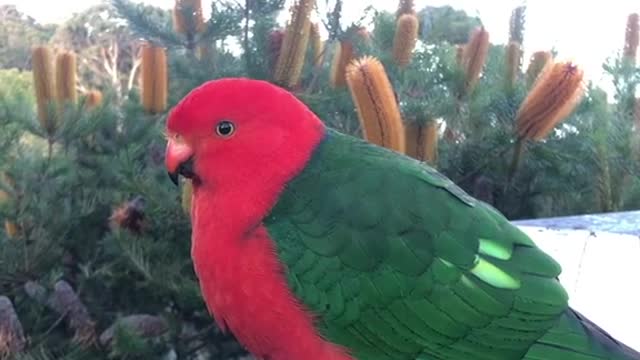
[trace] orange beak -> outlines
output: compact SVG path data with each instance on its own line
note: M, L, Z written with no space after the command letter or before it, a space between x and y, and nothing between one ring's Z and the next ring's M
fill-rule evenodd
M174 184L178 185L178 179L180 175L182 175L188 178L193 178L195 175L193 167L193 150L189 145L184 142L178 141L174 139L170 139L167 144L165 156L165 164L170 178Z

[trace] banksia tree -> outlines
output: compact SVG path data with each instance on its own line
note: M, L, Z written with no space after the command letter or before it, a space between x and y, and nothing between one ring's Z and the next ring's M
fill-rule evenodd
M274 78L274 82L280 85L291 88L297 85L301 76L309 41L310 29L311 24L310 19L311 12L314 6L315 0L298 0L292 8L290 21L286 28L275 71Z
M552 58L552 54L547 51L538 51L532 54L526 73L527 83L530 87L534 83L540 73Z
M438 158L438 124L434 121L429 121L422 123L415 121L405 123L405 141L406 155L410 156L418 160L426 162L432 166L436 165Z
M367 56L354 62L347 67L347 83L357 110L364 137L368 142L404 153L405 149L405 133L400 112L395 97L394 91L382 63L375 58Z
M507 46L505 66L506 78L506 84L508 89L512 89L518 79L518 75L520 74L521 68L522 53L521 44L515 41L511 41Z
M77 80L76 69L76 57L75 53L68 51L60 52L56 57L56 64L55 68L56 78L56 95L59 107L61 107L68 103L75 103L77 99L76 80Z
M638 13L633 13L628 16L625 36L624 57L630 61L634 64L636 63L637 57L638 48L640 40L640 28L639 17Z
M168 92L167 63L166 54L164 48L148 43L142 47L141 56L141 89L142 105L145 110L150 113L160 113L166 110Z
M32 68L37 106L38 117L41 127L48 135L52 135L56 129L56 118L54 112L50 111L56 97L55 92L54 65L53 53L50 48L43 46L37 46L32 51Z
M403 14L398 19L396 23L396 29L393 44L393 57L396 64L402 68L407 66L410 64L413 51L415 47L418 36L419 24L419 20L415 14Z
M512 177L517 169L526 140L538 141L546 137L551 130L574 110L584 94L584 71L573 62L550 62L543 70L530 91L518 109L515 120L516 126L517 141L510 173Z
M489 38L489 34L484 27L480 27L473 30L473 31L468 42L464 48L462 63L465 73L465 90L466 94L470 94L473 90L479 79L486 61L490 45Z
M518 43L523 44L524 38L525 14L526 10L526 6L520 6L515 8L512 12L510 20L509 35L509 41Z
M201 1L202 0L176 0L173 10L173 20L174 30L178 33L183 34L188 36L192 36L205 30L205 26Z
M396 16L398 19L403 15L409 14L414 15L416 14L415 9L414 1L412 0L400 0L399 3L398 9L396 13Z

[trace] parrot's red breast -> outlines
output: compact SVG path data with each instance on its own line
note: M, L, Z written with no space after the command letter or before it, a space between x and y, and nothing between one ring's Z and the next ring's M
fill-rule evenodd
M282 265L276 255L273 242L261 221L273 206L284 187L302 169L325 134L325 129L320 120L292 95L265 82L242 79L224 79L209 82L191 92L173 110L167 122L168 142L166 161L168 170L174 171L188 161L193 162L192 237L192 257L205 301L220 327L229 329L248 350L258 357L273 360L351 360L341 348L324 340L315 329L312 316L289 290Z

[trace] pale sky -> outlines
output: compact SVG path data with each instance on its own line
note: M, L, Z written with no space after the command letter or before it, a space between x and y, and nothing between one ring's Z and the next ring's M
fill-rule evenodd
M597 82L602 79L601 65L605 59L623 46L627 14L640 11L640 1L636 0L537 0L527 2L527 20L525 32L525 57L535 50L549 50L555 46L559 53L559 57L572 59L584 67L589 78ZM468 0L415 0L416 8L420 9L427 5L437 6L449 4L454 7L480 16L490 34L493 43L503 43L508 39L509 20L512 9L527 0L496 0L490 1ZM100 0L72 0L58 1L26 0L0 0L0 4L17 3L20 10L43 22L62 22L73 13L100 2ZM355 20L361 16L365 7L372 5L378 9L395 10L398 1L386 0L345 0L344 5L344 21ZM143 0L143 2L167 8L173 6L174 0ZM325 0L317 3L324 4Z

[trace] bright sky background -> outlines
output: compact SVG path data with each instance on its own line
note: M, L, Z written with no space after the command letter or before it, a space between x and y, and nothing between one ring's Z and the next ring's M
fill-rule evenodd
M525 37L525 57L537 50L548 50L555 46L560 57L572 59L584 67L589 78L597 82L602 80L601 66L605 59L621 49L624 43L626 19L630 12L640 12L640 0L535 0L527 3L527 19ZM449 4L454 7L480 16L490 34L493 43L503 43L507 40L511 10L516 6L523 4L523 0L493 0L489 1L471 0L415 0L418 9L428 5L437 6ZM100 0L66 0L62 1L24 0L0 0L0 4L14 3L22 11L42 22L62 22L73 13L100 2ZM362 16L364 8L371 5L378 9L396 10L397 0L345 0L344 5L344 13L345 21L354 20ZM174 0L142 0L146 3L168 8L173 5ZM325 0L318 0L318 4L324 4Z

